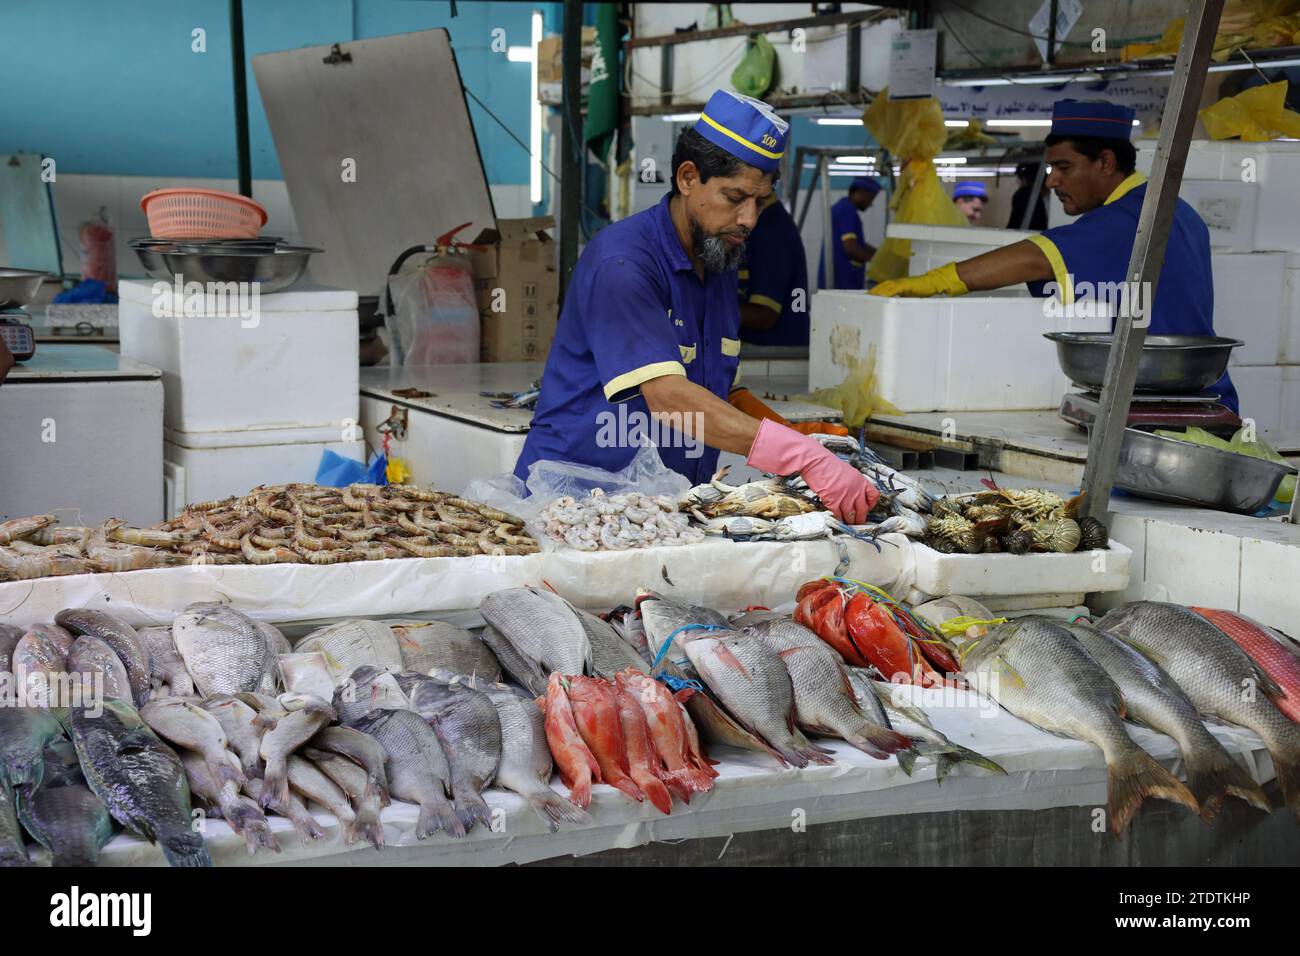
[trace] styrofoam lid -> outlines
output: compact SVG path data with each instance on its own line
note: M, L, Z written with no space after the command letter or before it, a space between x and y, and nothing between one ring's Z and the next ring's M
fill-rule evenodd
M344 437L344 427L342 423L322 426L296 426L280 428L253 428L216 431L188 432L164 426L163 433L165 441L188 448L196 449L241 446L261 446L322 443L331 443L350 440Z
M257 306L260 312L304 312L355 311L358 307L358 293L354 290L345 290L319 285L304 279L288 289L275 293L258 295ZM161 294L169 298L168 306L179 312L183 312L185 301L184 294L178 296L174 285L155 279L129 279L119 281L119 297L121 301L147 305L151 308L157 295Z

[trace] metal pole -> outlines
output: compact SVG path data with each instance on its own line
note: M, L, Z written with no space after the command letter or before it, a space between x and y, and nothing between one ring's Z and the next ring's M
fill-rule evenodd
M242 0L230 0L230 16L236 147L237 151L238 191L243 196L252 198L251 165L245 61L245 43L243 21Z
M797 226L800 232L802 232L811 203L820 183L821 168L821 161L819 155L818 162L814 168L814 172L806 194L802 211L799 216L797 222ZM810 149L810 153L815 152Z
M584 147L581 108L582 0L565 0L562 39L562 109L560 242L560 302L562 306L570 278L577 261L583 188Z
M825 269L826 289L836 289L834 264L832 250L832 233L829 174L828 169L828 156L824 153L819 155L818 166L818 172L821 177L821 186L823 226L823 254Z
M797 147L795 155L794 168L788 180L787 197L788 206L792 214L798 211L798 196L802 172L805 147Z
M1122 308L1115 326L1101 397L1099 414L1091 431L1083 487L1087 494L1087 514L1105 522L1115 471L1124 436L1138 366L1162 266L1193 127L1224 0L1193 0L1185 24L1184 34L1172 76L1150 178L1147 185L1127 274L1131 294L1124 297L1130 305L1140 290L1153 290L1141 299L1145 307L1143 324L1134 325L1131 308Z
M1044 154L1039 160L1037 170L1027 206L1019 226L1022 231L1028 229L1035 209L1042 192L1045 175L1046 160Z

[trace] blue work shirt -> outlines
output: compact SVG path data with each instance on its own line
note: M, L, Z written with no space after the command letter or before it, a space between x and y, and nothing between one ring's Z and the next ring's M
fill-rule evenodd
M643 382L665 375L682 375L725 401L737 377L740 347L736 272L707 273L701 281L674 229L667 195L659 204L600 230L586 247L575 267L544 372L536 411L514 474L526 481L529 465L538 460L571 461L616 472L628 465L640 447L638 432L656 437L662 463L696 483L708 482L715 470L719 452L702 444L698 424L689 421L690 435L650 423L647 405L639 390Z
M800 233L789 212L780 201L775 199L761 211L757 222L747 241L745 262L738 274L740 303L760 305L780 314L777 323L770 328L761 330L741 329L742 341L756 345L808 345L810 325L806 258Z
M1072 223L1029 237L1048 257L1064 306L1073 301L1078 283L1119 283L1125 280L1146 188L1146 179L1140 172L1129 175L1101 206L1085 213ZM1150 305L1148 335L1215 335L1213 327L1214 296L1208 228L1192 207L1180 198L1177 203L1154 303ZM1238 396L1227 372L1210 388L1224 405L1239 413ZM1046 282L1028 283L1031 294L1044 297Z
M846 195L831 206L831 224L835 289L856 290L865 289L865 264L853 262L846 254L843 245L844 238L856 238L860 244L866 244L860 213ZM824 249L819 258L818 289L828 288L825 277Z

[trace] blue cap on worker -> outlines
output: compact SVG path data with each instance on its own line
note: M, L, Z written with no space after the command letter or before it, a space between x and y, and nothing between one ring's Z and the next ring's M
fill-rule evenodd
M874 195L880 192L882 187L878 180L872 177L856 177L851 182L849 186L849 191L861 190L865 190Z
M953 194L953 199L962 198L980 198L986 200L989 198L984 184L978 181L961 181L955 186Z
M1050 136L1084 136L1130 140L1136 111L1132 108L1097 100L1082 101L1067 99L1054 102Z
M711 96L694 128L702 136L744 162L766 172L775 173L784 153L789 124L778 116L768 104L732 91L719 90Z

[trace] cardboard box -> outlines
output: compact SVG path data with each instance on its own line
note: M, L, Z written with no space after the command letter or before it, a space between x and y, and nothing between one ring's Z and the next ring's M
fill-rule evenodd
M562 36L552 35L541 39L538 44L538 83L562 82L563 67L562 48ZM596 26L584 26L582 30L583 66L589 69L591 61L592 50L597 38Z
M553 339L558 319L558 278L555 241L545 230L554 227L553 217L536 217L527 219L499 220L497 230L485 230L473 242L485 248L471 252L474 268L477 303L482 320L481 360L485 362L539 361L545 358Z

